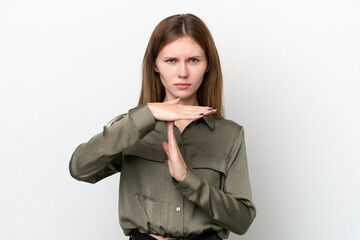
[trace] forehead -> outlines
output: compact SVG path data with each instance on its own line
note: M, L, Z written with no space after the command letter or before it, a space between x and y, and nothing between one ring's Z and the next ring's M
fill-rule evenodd
M196 56L201 56L206 55L201 47L195 40L188 36L186 36L177 39L165 45L162 49L159 54L159 56L171 55L178 56L191 56L189 55Z

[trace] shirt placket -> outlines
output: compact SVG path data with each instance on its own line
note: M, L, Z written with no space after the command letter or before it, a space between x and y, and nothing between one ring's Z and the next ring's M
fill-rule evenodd
M173 204L170 204L173 206L171 210L174 214L171 215L175 218L170 220L170 221L174 221L175 224L176 222L176 233L180 235L176 236L183 236L184 232L184 197L182 194L178 194L180 195L175 199L174 200ZM185 153L182 134L180 134L180 132L176 127L174 132L177 142L179 148L182 155L183 157Z
M189 143L189 139L191 136L190 131L191 133L191 127L193 124L194 123L190 123L184 130L180 136L181 138L181 143L180 150L184 160L188 169L191 168L190 155L188 143ZM185 201L185 196L182 195L181 201L182 205L182 212L181 210L182 216L182 236L186 235L185 230L185 226L183 226L187 223L184 221L189 221L189 219L185 219L186 215L186 211L185 206L186 206Z
M191 168L190 155L191 154L188 150L188 143L190 142L191 134L191 127L193 127L194 122L192 122L186 127L182 133L181 134L179 130L176 126L174 133L177 140L177 143L184 160L188 168ZM189 219L185 220L186 211L185 206L185 198L186 197L181 194L176 200L174 207L175 208L171 210L175 212L175 215L174 213L175 219L173 219L177 224L176 228L180 235L178 236L183 236L187 234L184 232L185 228L185 221L189 221ZM181 239L175 237L170 239Z

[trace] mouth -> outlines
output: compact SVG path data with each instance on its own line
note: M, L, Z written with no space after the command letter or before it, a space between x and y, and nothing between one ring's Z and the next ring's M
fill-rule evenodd
M173 84L179 89L185 89L190 87L192 85L188 83L175 83L177 84Z

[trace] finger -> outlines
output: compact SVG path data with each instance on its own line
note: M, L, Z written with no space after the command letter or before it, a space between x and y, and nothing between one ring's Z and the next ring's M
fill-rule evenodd
M199 111L204 114L206 114L206 115L215 113L217 110L216 108L210 107L205 107L198 110Z
M213 109L212 107L202 106L191 106L183 105L179 104L178 106L177 104L177 108L181 111L192 111L196 112L197 111L201 112L208 111Z
M174 134L173 131L174 121L168 121L167 124L167 131L168 141L170 141L170 140Z
M193 116L201 113L207 115L215 113L217 111L216 108L210 107L185 107L181 105L177 105L179 106L179 114L182 116Z
M193 114L189 114L186 118L185 116L186 114L183 115L183 119L199 119L206 115L210 115L215 113L217 111L215 110L209 110L202 112Z
M166 153L168 157L169 159L170 157L168 145L168 143L164 141L162 143L163 148Z
M211 108L208 109L202 113L205 115L209 115L213 114L217 112L217 109L215 108L209 109Z
M176 144L177 146L176 139L174 133L174 121L168 121L167 124L167 130L168 140L170 147L170 152L172 152L172 151Z
M175 99L167 102L167 103L174 104L178 104L180 101L180 97L176 97Z

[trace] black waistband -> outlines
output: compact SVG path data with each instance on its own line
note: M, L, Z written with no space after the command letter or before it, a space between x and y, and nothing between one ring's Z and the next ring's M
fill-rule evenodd
M202 234L187 238L172 238L170 239L189 240L221 240L215 231L210 231L208 232L202 233ZM139 232L137 229L135 229L131 231L131 235L130 239L133 240L158 240L148 234Z

